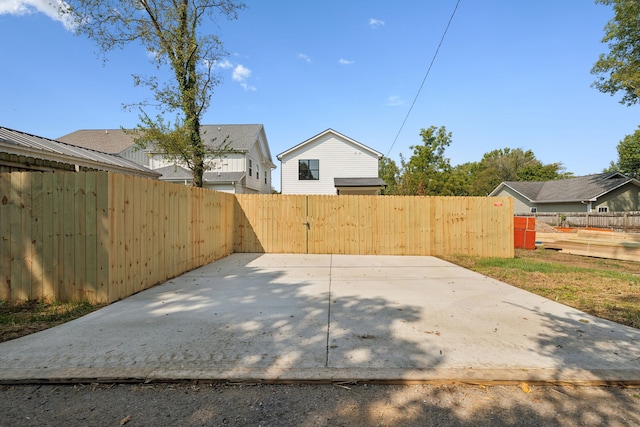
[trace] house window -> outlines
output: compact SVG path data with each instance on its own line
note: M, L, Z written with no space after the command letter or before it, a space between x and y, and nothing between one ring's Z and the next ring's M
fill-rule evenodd
M531 207L530 210L531 213L537 213L537 207Z
M600 213L604 213L608 212L608 207L604 206L606 207L598 207L598 212Z
M299 180L319 180L319 159L312 159L310 160L299 160Z
M252 174L252 160L250 159L248 160L249 168L249 175L251 178Z

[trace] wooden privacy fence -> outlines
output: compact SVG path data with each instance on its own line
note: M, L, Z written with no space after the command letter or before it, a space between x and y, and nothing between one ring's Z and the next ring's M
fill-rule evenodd
M295 195L235 195L238 207L235 211L236 235L233 252L244 252L336 254L410 255L440 256L456 254L475 256L513 257L513 207L511 198L463 197L375 196L317 196Z
M105 172L14 172L0 174L0 300L87 300L91 302L113 302L197 267L228 255L233 250L233 195Z
M512 198L461 197L332 196L234 195L107 172L0 172L0 300L87 300L91 302L113 302L234 252L311 253L394 255L435 255L463 254L475 256L513 257Z
M600 228L624 232L640 232L640 212L636 211L630 212L592 212L588 213L584 212L562 213L536 213L530 215L547 224L558 227L587 228Z

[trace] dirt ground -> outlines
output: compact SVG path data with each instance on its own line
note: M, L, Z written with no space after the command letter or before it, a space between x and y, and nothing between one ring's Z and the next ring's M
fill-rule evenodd
M327 385L236 385L214 384L167 384L145 385L120 384L116 385L56 385L0 386L0 426L7 426L188 426L431 426L484 426L625 426L640 425L640 390L609 387L510 386L444 385L410 385L406 386L353 384Z

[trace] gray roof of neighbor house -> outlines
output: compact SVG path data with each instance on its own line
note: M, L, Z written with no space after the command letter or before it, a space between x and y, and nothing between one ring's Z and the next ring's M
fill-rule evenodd
M245 172L213 172L209 171L204 173L203 178L205 182L216 183L235 183L240 181L246 176Z
M505 186L510 188L523 196L532 202L541 203L548 203L594 201L599 197L616 189L630 182L640 187L640 181L631 178L617 172L604 173L551 181L539 182L503 182L488 195L491 196L497 193Z
M212 149L218 149L227 142L233 151L244 152L249 151L261 133L265 141L265 156L274 168L264 130L264 126L260 124L228 124L226 125L201 125L201 134L206 145ZM101 130L79 130L60 137L58 140L71 144L111 154L120 153L134 145L136 135L121 129L105 129Z
M162 174L159 180L168 181L191 181L193 176L191 171L186 168L176 165L171 165L153 170ZM246 172L217 172L207 171L203 174L203 178L206 183L233 183L238 182L244 178Z
M118 154L134 145L135 136L127 133L121 129L106 129L102 130L78 130L69 134L59 137L58 140L69 144L111 154Z
M80 167L142 176L157 179L159 174L132 161L110 154L72 145L42 137L3 127L0 127L0 151L28 157L44 159L60 163L76 165Z
M192 175L191 171L183 167L176 165L167 166L155 169L153 170L163 175L159 178L162 180L167 180L172 181L177 180L182 181L187 180L191 180L193 175Z

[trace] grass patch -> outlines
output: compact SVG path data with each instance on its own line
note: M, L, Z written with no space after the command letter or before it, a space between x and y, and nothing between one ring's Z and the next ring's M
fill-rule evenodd
M6 341L43 330L69 321L83 316L105 306L91 304L87 302L50 303L46 303L35 301L29 301L17 303L6 302L0 301L0 342Z
M485 275L599 317L640 329L640 263L627 261L609 260L572 255L550 250L538 249L534 251L516 250L516 257L512 259L494 258L482 258L458 256L447 257L446 260Z

